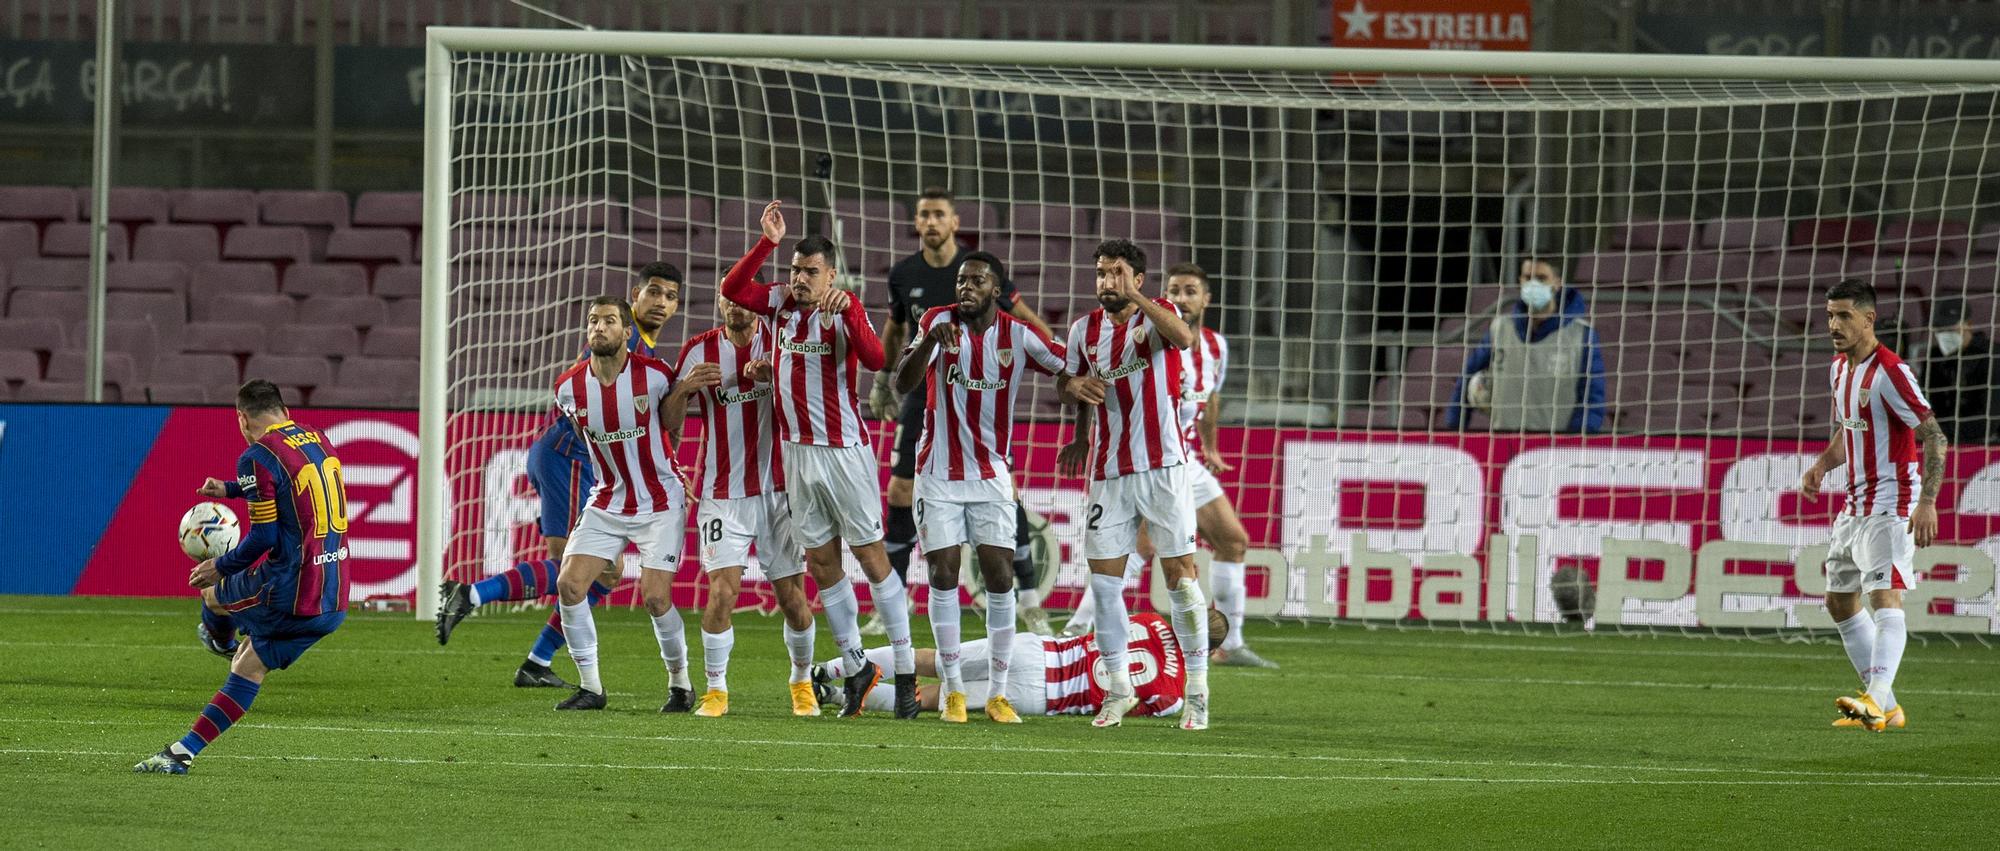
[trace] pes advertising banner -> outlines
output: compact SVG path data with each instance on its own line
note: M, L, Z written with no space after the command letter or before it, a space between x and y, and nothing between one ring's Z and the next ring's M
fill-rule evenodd
M1220 446L1235 468L1221 477L1250 533L1251 612L1279 616L1458 621L1553 621L1560 617L1550 579L1570 565L1595 579L1597 624L1667 627L1832 628L1818 600L1825 589L1820 567L1845 482L1834 473L1820 498L1805 500L1796 487L1819 446L1742 439L1518 436L1224 428ZM0 404L0 593L185 596L188 561L174 544L175 526L204 477L228 478L243 447L231 409ZM323 431L344 462L349 515L354 596L405 595L415 590L417 417L412 411L299 410L296 419ZM1940 499L1940 542L1917 554L1918 584L1905 601L1915 630L2000 634L1995 608L1995 558L2000 556L2000 449L1954 448ZM535 550L535 497L523 474L527 436L516 447L448 463L456 480L454 563L464 572L490 573ZM1039 518L1056 585L1049 604L1064 607L1084 581L1081 551L1087 503L1085 483L1056 474L1056 449L1068 436L1059 423L1018 424L1021 497ZM455 426L479 431L522 430L523 416L463 415ZM698 556L682 569L680 603L692 605L700 589ZM682 458L692 463L699 430L692 422ZM875 446L887 447L888 427L876 423Z

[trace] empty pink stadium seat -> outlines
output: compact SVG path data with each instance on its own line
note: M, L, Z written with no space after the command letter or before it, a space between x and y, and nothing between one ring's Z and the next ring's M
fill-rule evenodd
M107 352L115 351L131 354L140 365L141 373L151 364L153 354L158 350L159 333L151 322L143 318L128 318L108 315L104 327L104 347ZM90 345L89 326L87 320L70 325L69 338L73 346L86 347Z
M666 195L637 197L631 202L630 223L632 232L713 230L715 226L715 206L713 200L704 196Z
M315 389L311 404L316 408L413 408L418 405L417 394L413 391L404 391L392 388L365 385L353 386L337 385Z
M1843 249L1849 252L1868 252L1873 250L1876 239L1876 224L1871 220L1846 218L1803 219L1792 225L1790 242L1794 249L1814 248L1839 250Z
M181 351L187 353L218 353L228 355L245 354L260 350L265 343L266 326L258 322L192 322L184 328L179 342Z
M363 355L372 358L402 358L413 359L421 356L421 333L417 328L393 327L376 327L369 331L362 350Z
M8 288L15 291L31 289L60 290L81 292L89 287L89 265L87 260L72 258L31 258L20 260L12 264L8 277Z
M1661 282L1667 284L1684 284L1696 287L1748 288L1751 284L1751 271L1755 257L1747 252L1719 253L1699 252L1667 255L1660 277Z
M193 263L220 260L220 240L215 228L207 225L189 224L153 224L140 226L135 236L132 257L136 260L154 260Z
M90 254L92 225L88 223L72 222L59 222L48 225L43 235L41 254L50 257L73 258L88 258ZM106 257L115 261L123 261L129 257L130 242L126 226L116 222L109 224L106 245Z
M627 232L626 207L601 196L558 195L545 198L540 213L536 218L537 223L544 227L560 229L620 233Z
M308 323L296 323L273 326L263 351L275 355L334 357L345 357L359 354L361 347L359 332L352 326L330 324L316 321Z
M1660 280L1659 255L1651 251L1614 251L1590 254L1578 259L1571 271L1571 279L1577 282L1605 286L1648 285Z
M9 349L37 351L45 353L67 348L68 343L64 318L27 316L23 317L10 316L0 319L0 340Z
M79 380L73 383L49 381L29 382L14 391L13 400L21 402L81 402L85 400L84 384ZM123 397L121 387L106 381L102 398L105 403L122 403Z
M41 380L41 372L40 357L33 351L22 349L0 349L0 387Z
M113 291L154 292L184 294L189 290L189 268L180 262L134 262L111 264L106 266L106 288Z
M419 299L412 298L390 299L385 301L387 308L386 325L393 327L405 327L414 328L418 326L421 320L421 305Z
M257 193L256 200L260 222L269 225L287 225L312 227L330 230L349 226L351 218L348 199L344 193L332 191L301 191L267 190Z
M1093 234L1089 213L1082 208L1058 204L1016 204L1012 209L1008 232L1024 236L1038 235L1050 238L1071 239L1088 239L1088 234Z
M45 380L49 382L83 384L87 367L87 349L69 349L51 354L46 370ZM119 351L105 351L103 358L103 380L105 384L118 386L122 388L134 388L140 385L142 375L136 358L131 353Z
M1122 237L1133 241L1149 250L1163 249L1166 245L1179 245L1184 239L1182 220L1177 213L1158 207L1132 208L1109 208L1100 212L1097 231L1105 238Z
M1612 247L1630 250L1676 251L1684 250L1692 244L1695 227L1694 223L1685 221L1657 221L1648 220L1627 222L1615 228L1612 235Z
M161 354L156 356L151 373L155 382L188 383L213 388L219 391L232 389L240 384L238 366L235 357L227 354Z
M358 264L307 264L293 266L285 272L282 288L286 294L296 296L330 295L335 296L363 295L368 291L366 267Z
M360 357L344 360L338 371L335 384L346 387L375 386L386 388L415 397L419 383L419 362L415 359L393 359Z
M7 316L11 318L50 318L66 323L72 322L78 317L87 315L87 294L81 291L28 290L16 289L8 295Z
M0 220L35 222L73 221L76 217L79 202L74 188L58 186L0 186Z
M191 297L195 302L221 294L230 293L259 294L269 295L278 293L278 279L275 267L267 263L213 262L194 264L189 267Z
M263 379L282 386L305 388L323 386L331 383L332 369L325 357L253 354L245 366L244 374L245 380Z
M0 221L0 264L6 264L22 259L35 257L39 255L36 225L28 222Z
M456 194L452 200L452 220L454 224L481 222L521 223L539 219L540 207L533 198L525 194L482 191L475 194Z
M407 231L384 228L348 228L334 231L329 238L325 255L328 261L350 261L366 263L387 263L406 264L411 262L412 239Z
M302 321L364 329L386 324L387 307L381 299L366 295L336 296L322 295L307 298L299 305L298 314Z
M159 405L204 405L212 403L226 394L233 397L233 393L227 388L211 388L203 384L176 382L153 382L146 385L144 402Z
M389 227L416 228L421 226L423 209L422 194L418 192L364 192L356 199L351 224L358 227Z
M109 191L109 214L105 220L133 224L154 224L168 221L171 207L168 194L165 190L145 187L112 187ZM92 193L87 190L75 192L81 208L81 219L92 220Z
M187 309L184 297L176 292L137 292L117 291L106 294L106 315L108 320L149 323L160 339L176 339L187 322Z
M1961 258L1970 253L1971 241L1969 229L1965 223L1948 221L1901 221L1886 223L1882 228L1876 247L1878 252L1932 255Z
M268 325L284 324L297 321L296 302L287 296L275 294L224 293L196 301L191 306L191 318L198 322L247 322Z
M419 265L390 265L377 268L370 291L376 296L386 298L414 298L422 295L422 271Z
M238 261L269 261L281 266L308 262L313 252L311 241L305 228L297 226L239 226L230 229L224 241L222 255L225 260Z
M170 193L170 217L173 222L207 224L228 226L256 224L257 219L257 206L254 193L249 190L233 189L187 189Z
M1759 251L1781 250L1785 245L1786 223L1783 219L1755 219L1740 218L1704 221L1699 228L1698 247L1705 249Z

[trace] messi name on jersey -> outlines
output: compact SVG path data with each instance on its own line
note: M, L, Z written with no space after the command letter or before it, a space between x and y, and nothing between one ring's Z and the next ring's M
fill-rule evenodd
M951 364L946 371L946 382L963 386L976 391L990 391L1006 389L1007 383L1003 380L979 380L970 378L965 375L958 364Z

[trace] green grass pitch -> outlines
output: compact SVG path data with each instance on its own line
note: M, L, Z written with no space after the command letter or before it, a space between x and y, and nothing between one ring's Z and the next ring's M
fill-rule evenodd
M281 847L596 847L1124 847L1800 847L1804 844L1992 848L2000 830L2000 649L1912 643L1897 688L1913 724L1884 734L1829 729L1832 700L1854 680L1838 647L1639 637L1565 637L1252 624L1251 639L1283 671L1216 670L1212 730L1194 735L1154 718L1099 732L1080 717L1034 718L1015 728L881 717L796 719L787 714L779 622L754 615L738 619L729 718L661 717L665 678L643 613L623 608L599 615L610 712L555 714L556 691L513 689L509 678L544 613L488 614L468 620L444 649L410 616L358 613L290 671L273 673L249 714L180 777L129 774L130 765L180 735L223 678L225 665L195 646L193 601L0 597L0 844L8 847L243 846L257 840Z

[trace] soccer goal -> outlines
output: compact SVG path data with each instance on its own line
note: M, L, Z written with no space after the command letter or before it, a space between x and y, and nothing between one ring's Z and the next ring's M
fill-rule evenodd
M1103 237L1130 237L1148 252L1150 293L1171 263L1196 262L1210 275L1212 302L1202 320L1230 345L1217 443L1226 489L1247 530L1252 614L1485 630L1597 628L1772 636L1828 631L1819 566L1844 483L1830 476L1828 498L1802 499L1798 479L1833 429L1822 304L1838 279L1864 278L1879 291L1880 335L1926 376L1948 360L1931 325L1956 314L1976 330L1994 329L2000 277L2000 159L1994 152L2000 65L1988 62L1442 52L825 38L433 28L429 31L418 610L427 617L441 578L475 578L540 552L535 498L521 475L527 448L547 421L552 378L579 354L584 300L627 289L638 265L664 259L686 271L683 306L661 335L663 354L715 322L716 282L753 240L763 202L783 198L792 234L825 233L880 328L889 266L919 248L911 207L927 185L952 190L963 242L998 253L1025 300L1059 332L1095 307L1091 251ZM1995 634L1994 563L2000 556L2000 459L1982 422L1956 440L1941 500L1943 541L1919 553L1912 631ZM1051 384L1021 393L1018 480L1044 540L1052 608L1081 588L1084 482L1057 475L1056 452L1068 433ZM1488 343L1493 328L1517 325L1524 294L1537 300L1529 338L1553 344ZM1951 389L1959 411L1995 389L1986 373ZM873 431L886 465L892 423ZM1523 293L1524 268L1547 287Z

